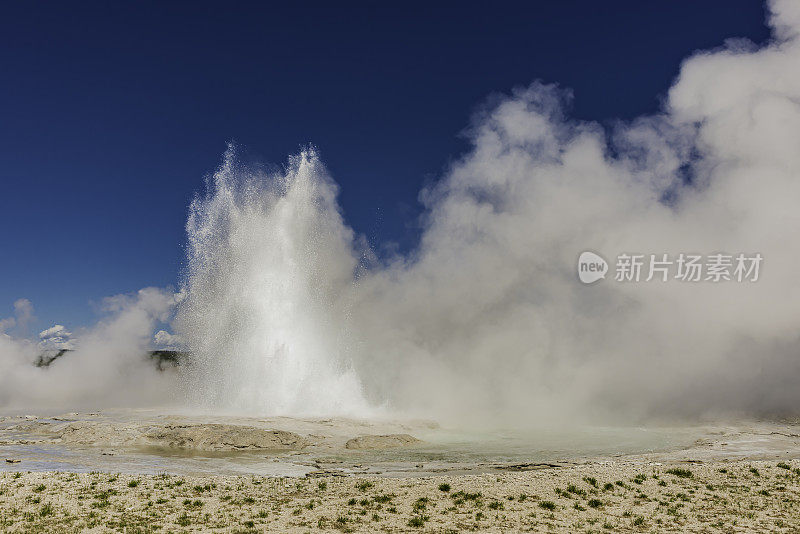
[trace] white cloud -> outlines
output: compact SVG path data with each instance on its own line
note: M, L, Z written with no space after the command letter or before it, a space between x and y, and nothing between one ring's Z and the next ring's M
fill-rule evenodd
M154 341L156 345L166 347L174 347L182 343L182 339L180 336L171 334L164 330L159 330L154 336Z
M17 300L13 303L14 313L14 317L11 317L0 319L0 333L15 328L18 330L24 331L28 325L35 317L32 303L27 299L22 298Z
M22 298L14 302L14 308L18 327L24 327L34 319L34 312L32 303L27 299Z
M39 333L40 340L39 347L42 351L58 350L73 350L75 347L73 340L71 339L72 333L67 331L63 325L57 324Z
M15 318L11 317L0 320L0 333L3 333L9 329L14 327L16 323L16 322Z
M62 325L57 324L39 333L39 338L44 339L55 337L64 336L68 337L72 335L70 332L66 331L66 328Z

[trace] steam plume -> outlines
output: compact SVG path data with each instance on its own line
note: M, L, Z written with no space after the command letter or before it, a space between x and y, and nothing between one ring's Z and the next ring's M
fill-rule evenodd
M800 230L796 204L800 196L800 106L798 6L789 2L772 3L776 40L763 48L737 43L687 59L661 113L618 126L610 134L597 125L568 118L569 91L538 83L515 91L476 116L470 129L473 149L447 171L435 187L421 193L426 207L424 235L413 254L360 270L357 259L371 256L343 223L334 201L336 189L313 150L305 150L276 176L236 167L232 153L214 177L209 196L196 200L188 226L192 250L187 299L177 322L198 358L198 383L212 404L257 410L361 412L367 403L438 416L492 417L523 414L536 421L550 414L696 414L711 410L788 411L799 405L800 392L790 384L800 375L797 354L798 285L793 282L800 246L791 237ZM765 258L764 276L755 284L579 284L574 274L576 257L588 248L612 257L619 253L760 252Z
M141 394L117 385L136 379L157 399L179 382L191 407L253 413L372 415L382 410L434 417L502 422L503 416L533 424L554 417L636 417L741 411L753 414L795 412L800 405L798 341L800 291L795 272L800 256L798 202L800 195L800 3L778 0L770 3L774 40L761 47L737 41L686 59L660 113L607 129L568 118L570 92L538 82L497 99L474 117L469 132L473 147L420 196L425 206L424 230L419 246L409 254L380 261L344 221L336 202L337 189L313 148L301 152L279 173L237 164L233 149L192 205L187 225L189 266L180 296L151 289L120 301L111 318L80 337L73 363L44 371L25 366L33 351L30 343L0 335L0 403L46 394L86 400L111 395L136 403ZM595 250L611 261L620 253L760 253L765 260L758 283L614 283L611 279L586 287L575 278L575 261L583 250ZM177 380L142 369L131 355L147 347L157 322L165 320L177 305L173 329L193 357Z

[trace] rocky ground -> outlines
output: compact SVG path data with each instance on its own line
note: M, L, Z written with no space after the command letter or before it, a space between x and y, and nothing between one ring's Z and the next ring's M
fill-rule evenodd
M507 532L512 531L587 532L800 532L800 460L776 461L714 461L703 463L665 463L621 460L564 467L548 467L513 473L414 478L348 477L269 478L248 476L190 476L159 475L139 476L102 473L6 472L0 475L0 529L4 532L265 532L308 532L321 530L348 532Z

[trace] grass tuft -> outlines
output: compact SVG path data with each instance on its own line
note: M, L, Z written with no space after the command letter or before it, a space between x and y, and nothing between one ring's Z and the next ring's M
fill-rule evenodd
M693 477L693 473L690 470L681 468L671 468L666 471L666 473L676 476L680 478L689 478Z

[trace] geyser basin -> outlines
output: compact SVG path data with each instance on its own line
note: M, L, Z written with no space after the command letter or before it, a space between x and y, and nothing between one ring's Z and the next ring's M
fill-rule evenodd
M16 462L0 464L0 470L54 470L86 472L96 470L134 473L167 472L181 474L215 473L302 476L365 473L392 476L420 476L438 473L510 472L614 458L648 455L674 459L687 454L713 456L715 443L726 442L724 454L762 456L786 447L780 436L787 433L787 427L772 423L678 427L583 427L579 429L543 429L520 432L509 431L465 432L441 427L426 421L370 421L339 418L254 418L227 416L170 415L157 412L120 410L97 413L75 413L56 415L7 415L0 419L0 456ZM751 439L759 435L772 435L771 439ZM353 440L360 442L360 447L352 447Z

